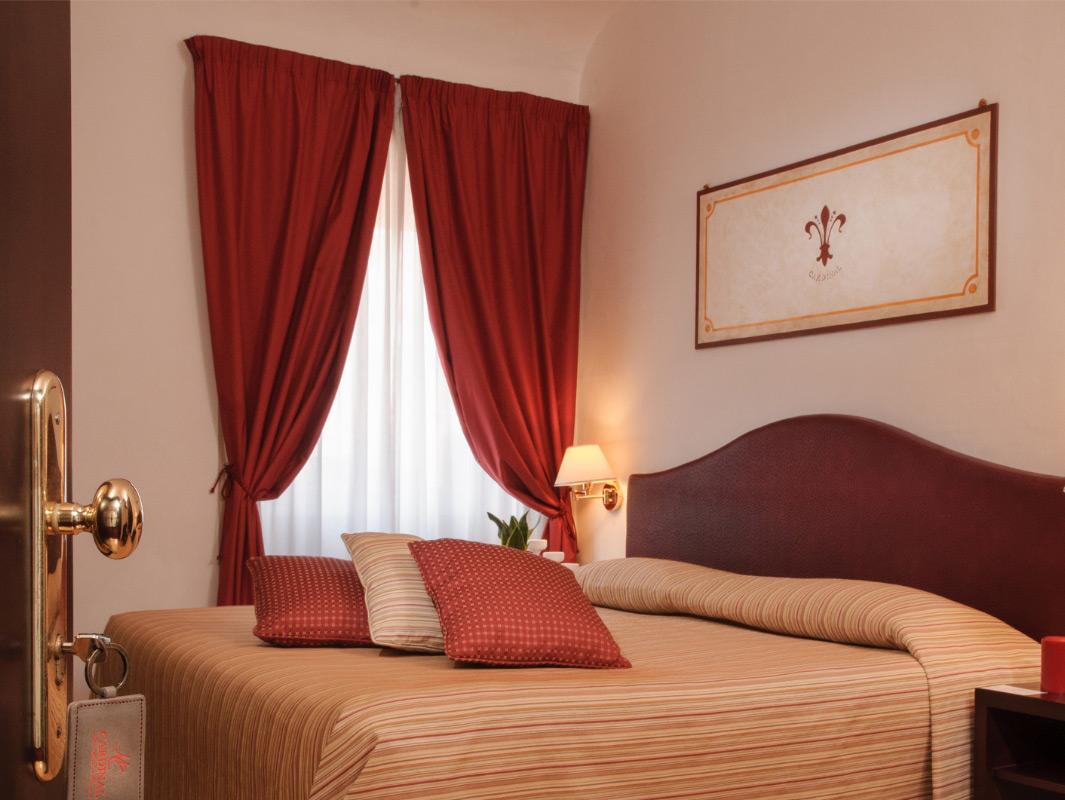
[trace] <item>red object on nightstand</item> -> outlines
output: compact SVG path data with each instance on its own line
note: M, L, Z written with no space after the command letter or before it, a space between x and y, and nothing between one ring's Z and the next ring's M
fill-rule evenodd
M1043 692L1059 694L1065 694L1065 636L1047 636L1042 639L1042 655L1041 688Z

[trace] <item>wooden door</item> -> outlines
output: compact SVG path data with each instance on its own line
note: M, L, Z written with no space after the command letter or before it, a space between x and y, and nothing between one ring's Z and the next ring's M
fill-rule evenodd
M30 2L0 2L0 357L0 796L17 800L65 797L65 773L49 783L39 783L33 775L30 714L30 592L29 407L27 397L34 374L43 368L56 372L67 388L69 402L71 384L71 176L70 121L70 10L68 2Z

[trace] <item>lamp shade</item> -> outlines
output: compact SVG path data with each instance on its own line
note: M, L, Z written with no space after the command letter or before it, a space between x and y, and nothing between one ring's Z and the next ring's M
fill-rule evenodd
M563 486L610 481L616 477L601 449L598 445L569 446L565 452L554 486Z

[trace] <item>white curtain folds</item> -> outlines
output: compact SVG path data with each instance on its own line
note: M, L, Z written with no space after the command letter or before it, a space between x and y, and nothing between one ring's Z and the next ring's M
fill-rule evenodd
M449 537L496 542L496 530L485 514L489 511L504 518L525 511L521 504L502 490L477 464L462 433L440 363L427 312L400 120L396 119L363 294L342 381L319 442L303 470L280 498L259 503L266 553L348 557L339 535L351 531L399 531L430 538Z

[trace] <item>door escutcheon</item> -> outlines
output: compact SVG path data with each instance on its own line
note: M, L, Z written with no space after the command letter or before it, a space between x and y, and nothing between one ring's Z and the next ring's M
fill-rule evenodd
M36 374L30 394L31 462L32 631L32 732L35 776L42 781L54 780L62 768L66 749L66 709L67 705L65 640L68 628L67 612L68 592L67 571L68 535L90 530L99 551L110 558L125 558L137 548L143 527L143 511L139 493L130 481L114 479L101 484L90 504L84 505L68 502L66 494L67 451L65 394L60 379L49 370Z

